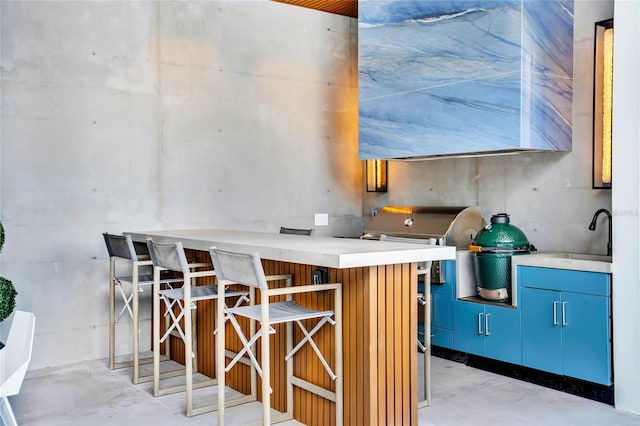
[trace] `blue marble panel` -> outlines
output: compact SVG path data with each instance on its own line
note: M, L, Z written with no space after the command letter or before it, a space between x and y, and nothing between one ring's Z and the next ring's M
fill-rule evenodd
M523 32L522 36L523 52L523 58L530 58L527 63L523 63L523 70L533 72L548 73L559 76L573 78L573 1L526 0L523 6Z
M573 4L572 0L464 1L437 0L400 1L382 0L360 0L359 6L359 158L391 158L522 149L571 149L571 135Z
M520 70L521 48L520 44L521 16L518 9L501 7L491 9L473 9L443 18L414 18L383 24L359 24L359 35L361 42L359 46L359 87L360 101L364 102L390 94L433 87ZM421 2L423 6L431 2Z
M405 93L386 98L384 102L361 103L359 116L360 142L359 150L371 156L365 158L398 158L415 156L417 152L428 152L432 155L456 154L492 150L509 150L519 148L520 106L519 94L521 77L519 71L509 74L468 81ZM452 144L452 139L458 143Z
M572 139L572 91L573 79L540 73L523 73L523 79L521 89L522 108L521 115L522 128L520 138L521 148L525 149L570 151Z

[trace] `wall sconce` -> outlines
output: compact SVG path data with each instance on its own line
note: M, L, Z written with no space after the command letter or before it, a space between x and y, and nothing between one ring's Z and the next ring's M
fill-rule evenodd
M366 180L367 192L387 192L387 160L375 159L366 160Z
M609 19L595 23L594 75L594 100L593 133L593 188L611 189L612 179L612 101L613 79L613 20Z

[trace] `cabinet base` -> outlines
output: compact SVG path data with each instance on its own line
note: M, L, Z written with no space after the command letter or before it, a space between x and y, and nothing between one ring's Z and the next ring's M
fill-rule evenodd
M614 406L614 385L607 386L529 368L466 353L437 346L432 346L432 355L453 361L463 363L468 366L480 369L564 392Z

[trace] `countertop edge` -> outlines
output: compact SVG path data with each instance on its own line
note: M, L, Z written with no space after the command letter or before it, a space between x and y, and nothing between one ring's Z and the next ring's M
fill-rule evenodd
M303 236L247 231L217 230L213 229L193 230L182 230L134 231L125 233L131 235L134 241L144 242L148 236L159 242L171 242L182 241L184 248L206 251L212 246L226 250L250 253L258 253L262 258L272 260L342 269L360 267L454 259L456 255L456 248L451 246L433 246L404 243L373 241L327 237Z

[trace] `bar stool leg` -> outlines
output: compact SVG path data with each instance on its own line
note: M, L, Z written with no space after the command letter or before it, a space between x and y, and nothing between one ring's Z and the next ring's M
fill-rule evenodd
M153 371L153 396L159 396L160 357L160 325L161 321L160 314L160 294L159 296L160 286L159 282L160 278L160 272L158 268L154 268L153 299L153 356L154 360Z
M191 277L187 274L184 275L184 298L183 302L184 316L184 324L185 328L184 332L185 338L185 359L186 399L187 411L186 415L189 417L193 416L193 399L192 395L193 387L193 351L191 301L191 287L194 283L191 282Z
M251 395L254 400L257 400L257 372L253 364L251 364L250 369L251 391ZM256 334L256 322L253 320L251 320L249 325L250 329L249 334L252 337ZM252 286L250 289L250 305L255 305L255 290ZM251 350L255 350L252 347Z
M225 396L225 349L225 338L224 305L224 297L218 297L216 305L216 324L218 324L216 338L216 377L218 381L218 426L224 426ZM218 293L222 294L224 290L219 289Z
M271 400L270 395L270 367L269 338L269 323L268 308L269 310L268 302L263 301L261 304L261 338L261 357L262 379L262 397L263 419L263 425L267 426L271 424L271 415L270 404Z
M343 334L342 301L342 288L335 291L335 299L334 316L336 324L335 325L335 355L336 373L337 377L335 381L336 409L336 426L342 426L343 424L344 413L343 390L344 379L343 366Z
M139 303L139 274L137 262L133 262L132 281L132 288L133 322L133 383L138 385L139 379Z
M109 369L113 370L115 367L115 258L111 256L110 259L110 284L109 309Z
M421 303L424 307L423 313L424 335L423 368L423 373L424 399L418 401L418 408L426 407L430 405L431 393L430 391L431 375L431 307L432 299L430 293L430 274L428 271L424 276L424 291Z

